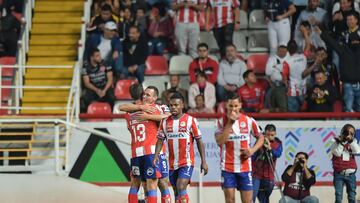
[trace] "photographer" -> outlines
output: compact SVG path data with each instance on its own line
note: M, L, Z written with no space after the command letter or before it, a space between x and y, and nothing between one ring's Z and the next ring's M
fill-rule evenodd
M342 127L341 134L338 138L335 138L335 142L332 147L332 152L333 156L332 160L334 172L334 179L333 181L335 189L336 203L341 203L343 195L343 187L345 183L346 189L348 196L348 203L356 203L356 177L355 173L357 169L356 160L355 162L354 154L360 154L360 147L354 137L355 135L355 128L352 124L347 124Z
M253 157L254 162L253 163L253 202L255 202L257 196L260 203L269 203L269 198L271 194L274 187L274 179L275 179L274 175L275 171L274 170L276 166L276 159L280 157L283 150L282 146L282 142L276 137L276 128L274 124L269 124L265 126L265 139L263 147L257 151Z
M319 198L310 195L310 187L315 184L316 180L315 179L315 172L307 167L308 159L308 154L304 152L298 152L295 157L294 164L287 167L282 175L282 179L285 183L284 192L283 190L284 196L278 203L298 203L299 201L302 203L319 203Z

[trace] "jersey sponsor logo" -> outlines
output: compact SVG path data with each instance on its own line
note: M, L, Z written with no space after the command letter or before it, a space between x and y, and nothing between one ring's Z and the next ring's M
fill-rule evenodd
M132 174L136 176L139 176L140 174L140 170L138 166L132 166Z
M146 170L146 174L149 176L152 176L154 173L154 169L151 167L150 167Z
M231 136L230 134L229 140L247 140L247 136L245 135L240 135L232 134Z
M168 133L167 136L167 138L171 139L174 138L185 138L185 135L180 133L181 134L175 133L176 134Z

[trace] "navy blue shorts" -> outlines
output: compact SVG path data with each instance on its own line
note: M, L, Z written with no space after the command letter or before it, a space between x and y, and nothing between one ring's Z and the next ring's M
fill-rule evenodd
M156 179L163 178L168 176L168 167L166 159L166 155L159 155L159 159L160 163L156 166L153 165L154 154L149 154L151 155L145 155L140 157L136 157L131 159L131 175L135 178L139 178L144 181L144 180L149 179Z
M177 179L181 178L184 179L188 179L190 180L192 175L193 169L195 167L191 166L183 166L185 167L181 167L176 170L170 170L169 173L169 179L172 186L176 186Z
M236 188L237 190L246 191L253 190L252 173L250 172L232 173L224 171L221 172L221 177L222 187L223 189L228 188Z

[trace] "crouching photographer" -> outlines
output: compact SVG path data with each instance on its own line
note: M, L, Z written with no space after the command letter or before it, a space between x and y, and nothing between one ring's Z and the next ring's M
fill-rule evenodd
M335 141L332 147L332 160L334 172L334 177L333 181L335 189L335 193L336 203L341 203L343 195L343 187L345 183L348 196L348 203L356 203L356 175L355 175L357 168L356 162L353 154L360 154L360 148L355 137L355 127L350 124L345 124L342 129L339 137L335 138Z
M284 192L283 190L284 196L278 203L319 203L319 198L310 195L310 187L315 184L316 180L314 171L307 167L308 159L308 154L304 152L298 152L295 157L294 164L287 167L282 175L282 179L285 183Z

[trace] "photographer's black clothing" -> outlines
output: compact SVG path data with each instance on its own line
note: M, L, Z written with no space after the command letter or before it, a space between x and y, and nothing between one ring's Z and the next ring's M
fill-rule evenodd
M298 167L294 170L291 176L289 176L287 172L292 166L293 165L289 165L286 169L282 175L282 179L285 183L284 191L283 192L285 196L289 196L290 197L297 200L301 200L308 196L310 196L310 187L316 183L315 174L313 170L309 169L311 176L308 180L306 177L306 174L302 168Z
M332 85L330 83L326 82L325 84L320 86L315 84L310 90L308 93L307 101L308 103L308 111L313 112L332 112L333 110L333 105L336 100L337 100L338 96L338 94L336 88ZM324 97L320 98L314 92L314 88L318 88L321 90L325 93Z

